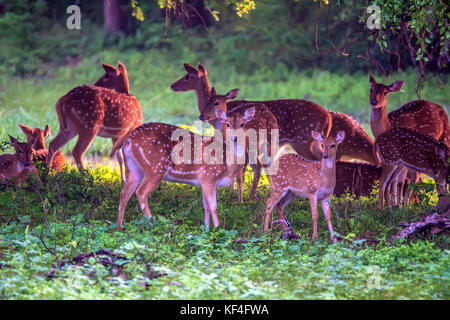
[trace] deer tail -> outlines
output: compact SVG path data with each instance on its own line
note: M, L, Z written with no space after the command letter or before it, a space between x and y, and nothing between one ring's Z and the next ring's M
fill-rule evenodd
M64 108L63 98L62 98L58 100L56 104L56 110L58 118L60 124L60 128L62 131L66 131L67 129L67 125L64 113L64 111L63 106Z
M110 157L113 157L118 150L122 148L125 143L129 138L130 133L134 130L132 130L130 131L118 139L114 144L112 148L110 153Z

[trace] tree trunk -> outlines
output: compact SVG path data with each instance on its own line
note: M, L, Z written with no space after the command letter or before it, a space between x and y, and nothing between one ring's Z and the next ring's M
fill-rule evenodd
M124 22L123 24L124 18L124 12L120 8L121 0L103 0L104 16L104 27L108 33L115 33L121 31L125 31L123 30Z

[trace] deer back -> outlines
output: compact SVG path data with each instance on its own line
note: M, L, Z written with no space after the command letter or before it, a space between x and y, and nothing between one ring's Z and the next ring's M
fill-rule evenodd
M386 131L377 138L375 142L376 149L380 156L382 162L388 165L399 165L407 167L409 169L424 173L435 178L441 170L446 167L446 160L448 153L446 145L438 141L431 137L412 129L399 127L400 128L392 128Z

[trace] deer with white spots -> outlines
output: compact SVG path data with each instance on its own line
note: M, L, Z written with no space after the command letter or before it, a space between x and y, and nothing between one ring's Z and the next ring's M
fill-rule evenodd
M142 112L139 102L130 92L126 66L119 62L118 68L107 64L103 64L105 74L93 85L84 85L76 87L60 98L56 104L56 109L60 126L60 130L57 136L50 142L47 160L48 165L52 163L55 152L78 134L78 140L72 152L75 162L80 170L84 170L83 156L96 136L111 138L114 143L125 134L143 123ZM122 183L124 178L123 157L119 151L116 155L120 166Z
M272 131L278 129L276 118L273 114L264 104L258 103L249 103L243 104L225 113L227 100L236 97L239 91L237 88L230 91L226 99L219 95L216 95L215 89L212 87L212 96L207 104L216 107L214 119L216 119L222 123L222 133L225 134L227 130L238 130L245 125L248 132L255 136L245 135L245 141L246 163L249 163L254 172L254 177L250 193L250 199L254 199L263 167L271 164L267 161L260 162L263 159L270 159L270 152L272 148ZM238 186L239 202L242 203L242 199L243 171L236 176ZM252 121L246 121L246 113L253 109ZM278 141L273 141L275 150L278 149ZM250 146L250 143L255 143L255 146Z
M321 161L309 161L296 154L283 154L284 147L280 149L274 161L279 157L278 170L276 174L269 176L271 193L265 211L264 230L267 234L269 230L269 224L272 214L273 209L275 206L280 221L287 221L284 215L284 208L297 196L309 198L310 206L312 214L313 226L313 239L317 239L317 225L318 217L317 200L321 201L323 211L326 218L331 239L334 243L336 240L331 220L331 216L330 199L336 184L336 154L338 149L338 145L344 141L345 135L344 131L338 132L336 136L330 136L325 138L318 132L312 131L311 136L318 142L322 156Z
M48 150L45 143L45 138L51 136L50 126L47 124L43 130L39 128L32 128L23 124L19 124L19 126L23 132L27 135L27 142L34 141L33 148L34 152L33 161L35 165L39 162L45 163L48 155ZM67 162L64 156L61 152L57 151L54 155L50 168L59 171L67 164Z
M310 134L311 130L318 131L327 137L330 131L332 120L328 111L316 103L304 100L296 99L283 99L263 101L248 101L242 100L229 102L224 106L212 105L208 108L208 103L213 93L207 75L207 69L199 63L198 69L186 63L184 64L187 74L172 84L171 89L176 92L194 90L197 96L198 108L200 112L200 120L207 121L215 128L220 130L223 123L216 118L215 110L219 107L225 112L247 103L260 104L268 108L276 118L279 130L280 144L290 143L297 152L307 159L320 159L320 152L316 144ZM255 196L253 191L250 199ZM254 177L257 178L257 172Z
M387 96L392 93L399 91L402 87L405 81L397 81L389 85L385 85L376 81L370 73L369 78L371 87L369 100L372 107L371 116L370 120L372 132L375 138L379 137L382 133L391 128L403 127L410 128L429 136L443 143L450 148L450 132L448 118L447 114L441 106L429 101L423 100L417 100L409 102L388 114L387 111ZM401 189L406 177L406 171L398 167L399 172L393 176L398 180L389 182L390 185L397 185ZM413 183L419 182L420 176L416 171L409 169L408 175ZM401 193L393 190L400 198L393 196L394 205L397 204L401 205ZM403 203L407 203L409 197L404 197ZM384 196L380 187L380 198ZM384 202L380 199L380 205Z
M396 181L396 178L406 169L416 172L423 173L431 177L435 178L439 190L443 190L450 172L447 164L448 150L447 146L443 143L434 139L431 137L413 129L401 127L395 127L387 130L377 137L375 141L375 146L383 164L383 170L380 182L380 208L383 208L383 200L385 197L389 208L391 208L390 201L389 181ZM393 185L394 199L397 188L396 182Z
M120 195L120 201L118 213L117 229L121 231L125 208L131 196L135 193L144 214L150 219L151 214L147 201L148 196L163 180L201 186L205 216L204 221L206 230L209 230L211 215L214 227L219 227L219 221L217 215L216 189L230 184L238 171L242 169L243 164L238 164L236 159L229 160L227 156L227 144L231 143L230 147L233 159L243 146L236 146L234 136L230 137L230 142L214 137L204 137L172 125L160 123L146 123L135 129L119 139L114 145L110 155L113 155L119 148L123 151L126 168L126 181ZM247 109L242 120L244 124L239 130L247 131L246 124L251 121L255 113L255 109ZM232 95L228 94L221 96L214 96L213 99L227 99ZM188 138L188 149L181 148ZM212 151L213 146L220 146L219 150ZM208 162L205 155L210 150ZM231 121L228 117L223 121Z
M352 160L357 159L362 160L371 164L377 164L378 160L373 151L374 141L359 123L353 118L346 114L329 110L332 120L331 130L329 135L336 136L339 131L344 131L346 137L344 142L340 146L336 155L337 161Z
M6 180L16 178L15 183L25 181L30 174L34 174L39 181L40 179L37 170L32 161L33 155L33 149L34 139L29 142L18 142L14 137L9 136L12 144L15 150L15 154L6 154L0 155L0 182L5 183Z

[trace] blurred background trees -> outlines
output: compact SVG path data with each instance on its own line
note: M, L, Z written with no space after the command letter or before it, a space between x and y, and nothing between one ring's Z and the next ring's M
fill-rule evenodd
M0 37L1 41L0 64L10 72L21 75L38 72L40 62L62 64L74 57L95 54L96 50L113 47L123 50L144 50L155 49L166 50L168 55L181 56L195 56L197 60L208 61L221 65L232 65L241 72L252 73L257 69L284 68L292 70L314 67L335 71L351 72L373 70L387 74L412 67L423 77L428 72L439 81L438 74L448 72L450 39L448 2L439 0L373 0L381 12L381 30L369 30L366 25L369 15L366 10L372 2L357 0L348 1L344 0L167 0L105 0L101 1L73 0L30 0L0 1ZM73 4L79 5L82 13L82 31L69 31L65 28L66 8Z

